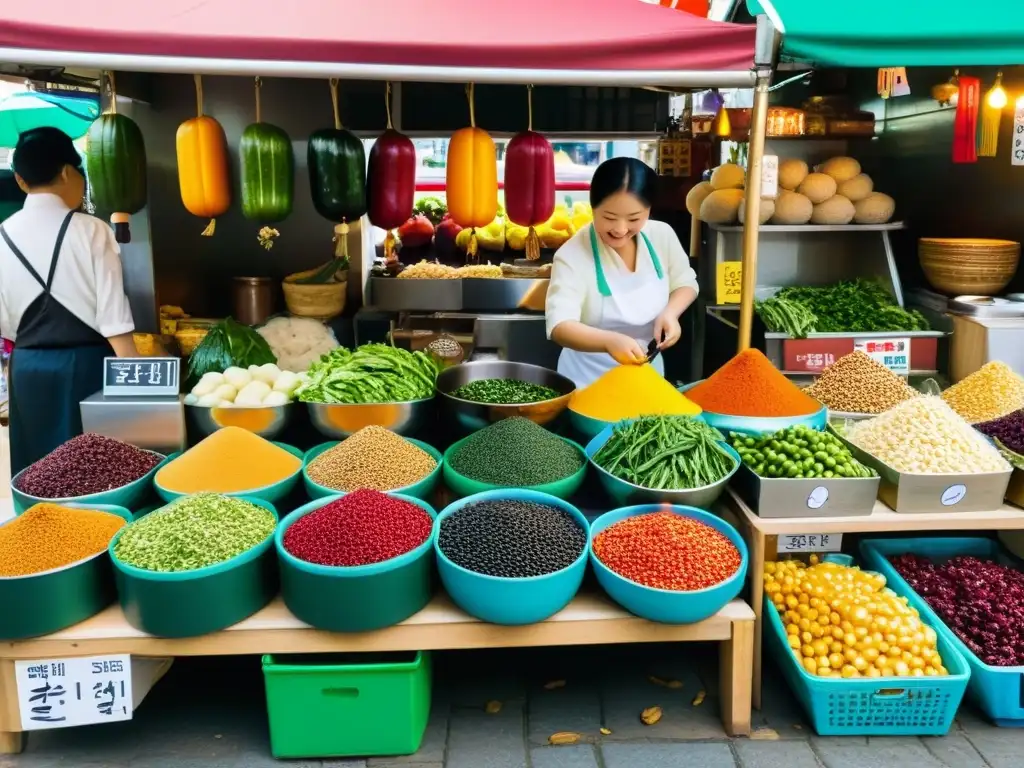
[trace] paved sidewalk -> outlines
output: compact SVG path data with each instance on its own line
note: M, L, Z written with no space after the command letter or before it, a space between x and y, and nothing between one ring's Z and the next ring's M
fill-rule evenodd
M727 739L718 720L717 665L714 647L657 645L444 653L436 655L435 695L431 721L421 751L406 758L279 762L270 757L259 658L197 659L180 661L144 702L133 722L92 728L32 734L26 754L0 759L0 768L269 768L274 765L301 768L698 768L1020 768L1024 763L1024 734L992 727L968 709L950 734L941 738L816 738L783 682L774 676L767 681L764 711L755 713L755 733L751 739ZM548 736L558 731L575 731L584 736L577 746L547 746ZM654 704L664 707L664 719L650 728L639 723L639 711ZM672 690L648 681L648 675L683 682L682 688ZM501 701L501 711L490 715L484 710L488 701ZM566 679L564 688L545 690L545 682ZM707 695L701 704L693 704L701 690ZM384 710L378 714L384 723L390 715Z

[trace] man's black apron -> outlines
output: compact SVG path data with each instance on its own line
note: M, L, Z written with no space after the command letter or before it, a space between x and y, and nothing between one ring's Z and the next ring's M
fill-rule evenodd
M0 235L20 263L44 290L27 308L20 321L10 365L9 414L12 474L19 472L82 431L80 401L100 390L103 382L103 358L114 354L110 343L97 331L86 324L52 296L51 290L64 239L74 213L69 211L58 232L47 279L43 280L0 225Z

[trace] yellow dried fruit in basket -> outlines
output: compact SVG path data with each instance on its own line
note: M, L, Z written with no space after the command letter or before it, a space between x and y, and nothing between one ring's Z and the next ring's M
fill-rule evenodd
M505 222L503 218L498 217L485 227L476 229L477 238L480 248L490 251L499 252L504 251L506 242L505 235Z
M575 232L568 209L563 205L559 205L549 220L535 229L543 247L550 249L556 249L570 239Z
M525 251L526 239L529 231L529 227L523 227L508 220L506 224L505 233L506 243L509 249L516 251Z
M661 720L663 713L662 708L658 706L653 706L644 709L640 714L640 718L644 725L652 726Z

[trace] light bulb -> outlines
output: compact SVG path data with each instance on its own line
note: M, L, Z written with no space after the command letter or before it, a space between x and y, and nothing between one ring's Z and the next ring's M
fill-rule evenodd
M1019 110L1024 110L1024 94L1017 99L1015 106L1016 110L1021 111Z
M991 89L987 95L986 100L989 106L996 109L1002 109L1008 104L1008 98L1006 92L1002 87L997 85Z

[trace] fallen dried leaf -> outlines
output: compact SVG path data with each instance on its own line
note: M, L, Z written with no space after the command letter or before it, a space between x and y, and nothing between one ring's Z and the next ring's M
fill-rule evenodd
M648 676L648 680L653 684L671 689L679 689L683 687L683 683L677 680L671 679L664 679L654 676Z
M554 745L567 745L576 744L581 738L581 734L574 732L558 732L549 736L549 744Z
M658 723L662 717L663 712L661 707L657 706L645 708L640 715L642 723L649 726Z
M667 681L667 687L670 689L680 689L683 687L683 683L675 679Z
M542 686L547 690L552 690L562 688L566 686L566 680L562 679L550 681Z
M802 730L802 725L798 724L794 724L793 727L794 729L798 730Z
M492 700L487 702L485 710L488 714L496 714L500 712L502 708L502 703L496 700Z
M700 706L704 701L706 696L706 692L704 690L700 690L695 697L692 702L693 706Z
M611 735L612 731L609 729L605 727L601 727L599 732L603 735Z
M776 730L765 727L752 731L749 738L753 740L779 740L780 736Z

